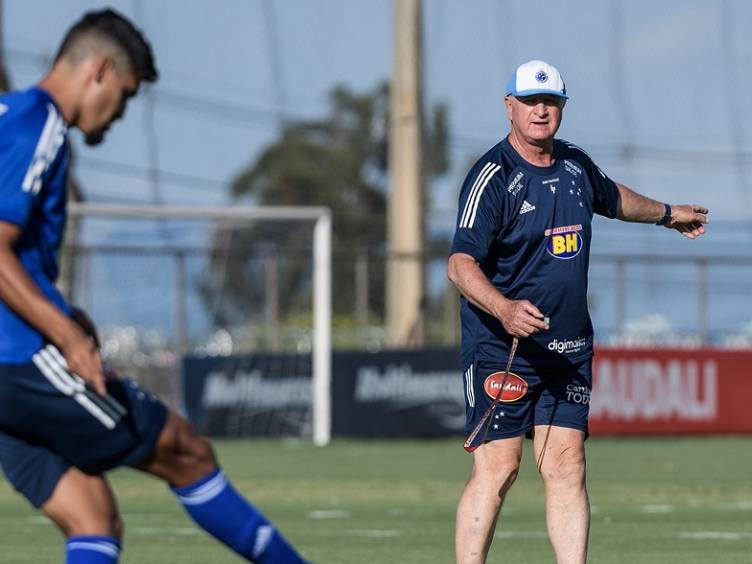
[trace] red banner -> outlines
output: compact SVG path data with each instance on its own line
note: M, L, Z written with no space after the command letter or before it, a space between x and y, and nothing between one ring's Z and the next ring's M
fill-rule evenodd
M710 349L628 349L598 348L595 355L589 430L593 435L630 434L727 433L752 433L752 351L733 351Z

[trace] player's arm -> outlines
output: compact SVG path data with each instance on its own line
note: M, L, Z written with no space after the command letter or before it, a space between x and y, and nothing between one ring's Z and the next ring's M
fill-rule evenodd
M703 225L708 223L707 215L708 209L698 205L667 205L637 193L621 183L616 183L619 195L617 206L617 218L624 221L644 223L659 223L665 220L665 227L679 231L683 235L691 239L698 237L705 232Z
M34 281L27 273L15 253L14 246L21 236L21 228L15 224L0 220L0 300L58 347L65 358L71 371L78 374L101 394L105 393L104 379L100 357L95 344L79 327L76 323L44 296Z
M499 319L507 332L514 337L526 337L548 328L543 315L533 304L526 300L511 300L502 295L488 279L476 261L471 255L457 252L451 255L448 262L448 278L469 301L487 313Z

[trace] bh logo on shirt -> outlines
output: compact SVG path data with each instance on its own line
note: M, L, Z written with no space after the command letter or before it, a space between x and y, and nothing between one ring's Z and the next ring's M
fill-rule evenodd
M547 244L547 250L550 255L559 259L571 259L578 255L583 245L583 240L580 234L583 225L579 224L549 229L546 229L544 235L550 238Z

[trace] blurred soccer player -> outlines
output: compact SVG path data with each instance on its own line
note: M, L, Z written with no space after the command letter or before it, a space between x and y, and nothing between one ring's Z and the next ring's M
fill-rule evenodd
M187 422L130 380L105 380L91 322L79 313L77 324L72 317L74 312L53 285L58 273L58 258L66 216L66 185L70 155L67 128L76 127L84 133L88 144L99 144L111 124L123 116L128 100L136 94L141 82L154 82L158 77L149 43L128 20L110 9L86 14L66 35L50 71L35 88L0 96L0 464L12 485L56 523L67 538L66 557L69 564L110 564L118 561L123 526L105 472L119 466L130 466L164 479L195 522L248 561L279 564L304 562L264 516L237 492L220 469L209 441L197 434ZM117 401L128 410L124 417Z
M512 131L473 166L461 190L457 227L447 272L461 293L462 361L465 377L467 432L472 431L503 385L502 400L492 417L485 443L475 443L473 472L458 506L456 536L457 563L466 564L485 562L503 500L519 470L524 435L533 435L533 446L545 489L548 531L558 564L585 564L590 518L585 479L585 447L590 396L593 329L587 307L587 274L593 213L630 222L653 223L675 229L692 240L703 233L708 210L700 206L663 204L638 194L608 178L578 146L555 138L568 95L558 70L542 61L531 61L520 66L512 76L506 90L505 104ZM505 366L514 338L520 342L509 376L505 380Z

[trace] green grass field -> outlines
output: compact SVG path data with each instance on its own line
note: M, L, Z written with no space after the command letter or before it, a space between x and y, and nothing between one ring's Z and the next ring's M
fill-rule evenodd
M435 441L338 441L322 450L300 441L238 441L217 443L218 452L234 484L266 511L308 557L320 564L436 564L453 562L453 525L455 505L471 466L471 456L463 452L460 439ZM752 438L711 438L703 439L589 440L589 481L593 516L590 563L689 564L752 564ZM126 525L125 549L121 563L144 564L241 562L231 553L196 529L161 483L127 469L111 475ZM520 477L507 500L488 562L533 564L554 562L545 534L542 491L528 447ZM0 562L62 563L62 539L59 532L0 480Z

